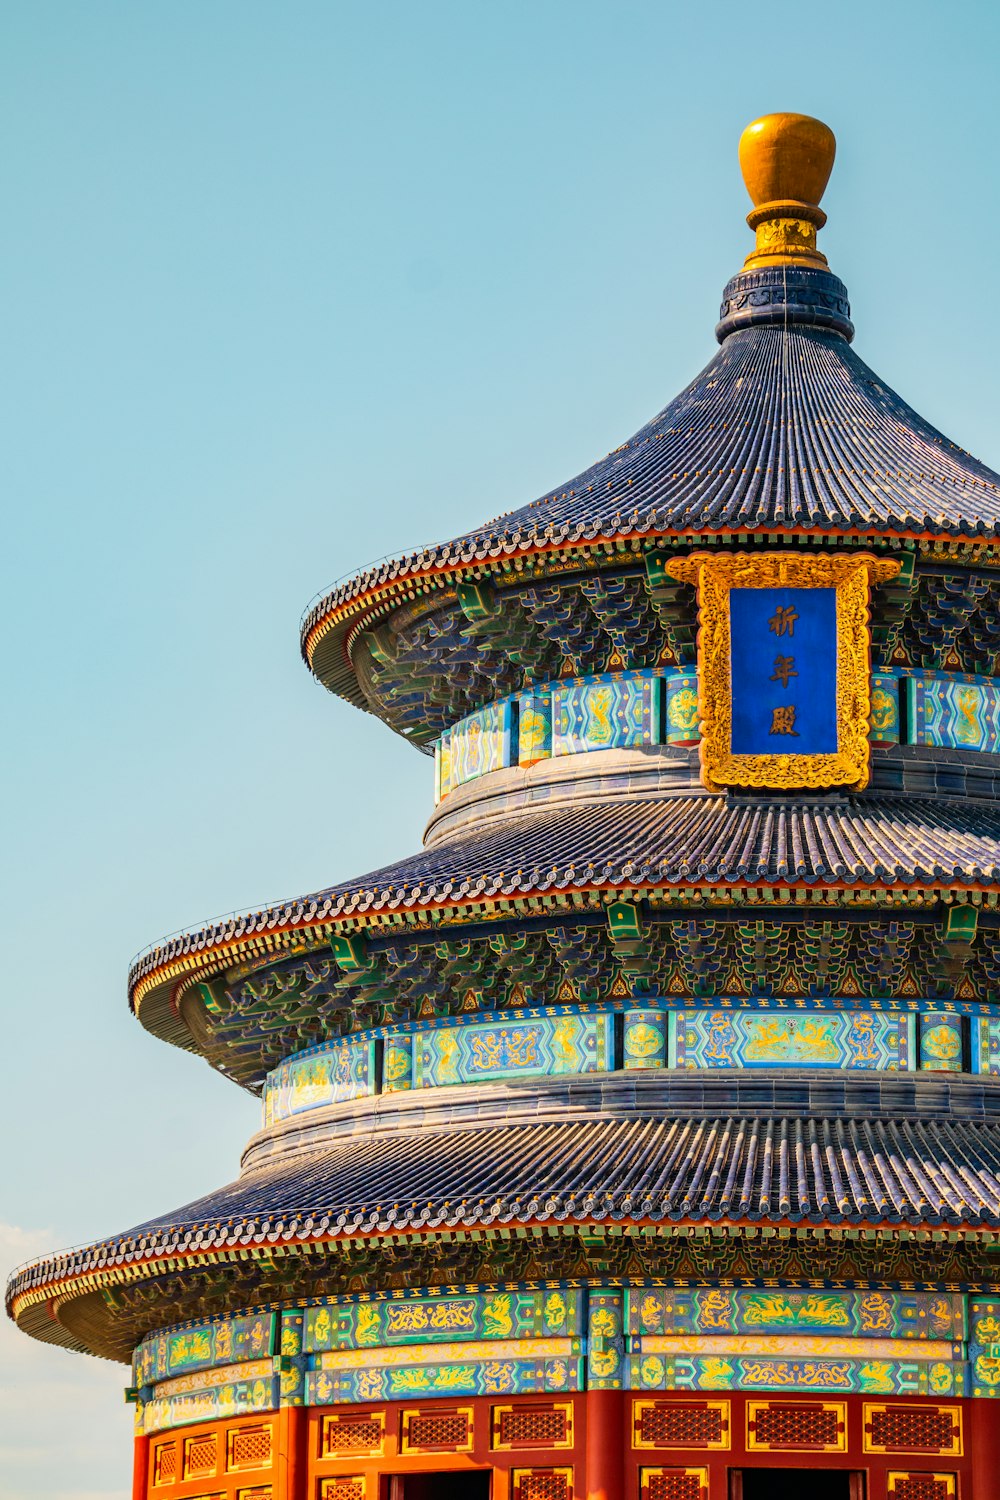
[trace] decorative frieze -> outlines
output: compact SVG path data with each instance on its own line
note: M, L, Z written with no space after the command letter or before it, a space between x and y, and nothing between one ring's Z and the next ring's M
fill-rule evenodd
M668 1017L663 1010L638 1009L626 1011L623 1029L623 1065L626 1070L646 1070L660 1068L666 1066Z
M926 1011L920 1014L920 1069L927 1071L941 1071L962 1072L963 1063L962 1018L952 1012L936 1011Z
M537 1077L606 1071L613 1066L613 1020L608 1014L589 1014L566 1010L561 1014L509 1020L500 1016L472 1025L446 1027L421 1033L414 1043L414 1087L419 1088L521 1077Z
M996 680L965 674L936 675L928 673L907 673L903 679L912 742L947 748L994 752L1000 749L1000 684Z
M842 1352L830 1358L814 1352L804 1356L788 1353L737 1354L731 1351L711 1354L675 1353L663 1348L646 1348L644 1340L642 1348L630 1355L629 1378L631 1389L645 1391L743 1390L747 1391L788 1390L897 1395L937 1395L960 1396L967 1394L966 1366L944 1359L930 1360L853 1357Z
M641 1006L623 1000L481 1012L382 1027L300 1053L266 1076L264 1091L264 1120L267 1127L309 1110L375 1094L520 1078L586 1075L594 1072L711 1069L799 1069L974 1072L1000 1074L1000 1019L969 1003L872 1000L862 1009L839 997L734 996L676 997L654 993ZM620 1015L620 1042L615 1048L615 1026Z
M315 1368L306 1375L306 1404L325 1405L354 1401L393 1400L417 1396L462 1396L515 1395L582 1390L584 1383L581 1340L566 1338L470 1342L450 1345L413 1345L398 1349L376 1348L318 1355Z
M717 1010L685 1010L670 1013L669 1066L679 1068L770 1068L774 1067L901 1070L913 1068L915 1057L915 1017L906 1015L869 1012L842 1014L821 1012L781 1014L765 1012Z
M760 1335L783 1334L832 1334L874 1338L960 1341L966 1337L966 1297L957 1293L779 1288L751 1290L718 1287L702 1288L631 1286L625 1288L628 1334L633 1335L748 1333ZM1000 1342L1000 1321L996 1333Z
M483 775L511 764L512 703L510 699L502 699L473 713L445 733L438 742L435 760L438 799L458 787Z
M725 1399L693 1413L694 1393L738 1391L865 1394L875 1397L1000 1395L1000 1302L967 1298L957 1293L819 1288L732 1288L597 1282L589 1285L508 1286L478 1290L325 1298L308 1305L164 1332L142 1342L134 1357L134 1377L138 1383L137 1430L147 1432L293 1405L360 1407L356 1417L341 1413L325 1420L323 1452L370 1454L384 1448L385 1422L364 1405L393 1400L568 1394L586 1389L629 1389L649 1396L635 1405L638 1447L729 1446L731 1416ZM270 1331L282 1353L234 1364L222 1358L255 1327ZM214 1365L164 1379L156 1374L195 1345ZM523 1422L502 1415L520 1409L500 1406L495 1411L496 1442L517 1447ZM881 1417L873 1420L873 1441L889 1443L891 1431ZM544 1431L556 1431L557 1407L544 1403ZM572 1420L564 1403L557 1437L567 1443ZM432 1437L418 1423L409 1440L426 1448Z
M587 679L577 679L555 684L551 690L552 754L558 756L603 749L634 749L660 743L660 710L663 682L660 676L645 672L606 674Z
M375 1041L361 1037L342 1041L285 1063L268 1075L265 1086L265 1123L269 1125L311 1109L369 1095L376 1092Z
M541 760L601 749L634 749L652 745L695 746L702 738L703 695L697 670L664 667L569 678L539 685L489 704L457 723L438 740L435 750L435 800L489 772L513 765L528 768ZM776 589L742 587L731 591L738 604L757 595L767 617L753 628L748 620L737 626L734 650L749 649L751 637L772 642L765 677L755 686L751 664L740 656L737 707L743 705L729 729L733 756L773 755L782 749L802 757L810 744L828 747L815 753L833 755L842 736L832 718L818 739L809 737L806 714L818 691L801 680L809 647L804 635L810 610L835 594L835 588ZM873 671L868 681L867 740L878 745L904 743L989 752L1000 751L1000 680L968 674L897 667ZM768 718L750 736L740 716L764 711ZM792 643L771 633L770 620L791 634ZM795 649L794 630L801 638Z

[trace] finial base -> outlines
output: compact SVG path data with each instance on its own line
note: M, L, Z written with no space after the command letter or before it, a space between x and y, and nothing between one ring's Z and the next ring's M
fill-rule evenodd
M850 342L854 334L847 288L837 277L822 268L788 262L781 264L761 265L743 271L729 281L724 290L716 336L720 344L731 334L752 325L811 327L821 331L835 333Z
M758 265L798 264L825 267L828 259L816 248L817 231L826 223L826 214L817 206L794 200L768 202L758 206L747 215L747 223L756 233L756 248L747 256L744 265L748 268Z

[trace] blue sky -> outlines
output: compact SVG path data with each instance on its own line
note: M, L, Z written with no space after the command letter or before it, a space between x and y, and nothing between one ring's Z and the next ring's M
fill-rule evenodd
M948 435L1000 468L995 279L1000 121L995 75L1000 11L984 4L694 5L659 3L404 4L9 0L0 10L0 177L3 208L2 390L4 687L2 863L6 1014L0 1255L6 1262L120 1229L229 1179L258 1107L198 1061L152 1041L127 1015L123 983L131 954L160 935L227 910L316 889L416 848L431 801L431 764L373 721L324 694L298 661L297 621L311 595L376 556L453 534L545 491L629 436L707 362L721 288L751 246L735 145L744 123L773 108L816 113L837 131L839 147L821 243L851 290L860 354ZM123 1370L32 1346L0 1331L0 1499L108 1500L126 1495L130 1459Z

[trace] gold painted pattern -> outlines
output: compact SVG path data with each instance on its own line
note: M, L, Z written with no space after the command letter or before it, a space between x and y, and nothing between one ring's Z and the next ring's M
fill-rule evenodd
M405 1367L426 1364L441 1364L456 1360L538 1359L548 1357L570 1357L574 1340L567 1338L526 1338L507 1340L471 1340L466 1342L417 1345L367 1347L362 1349L327 1352L317 1356L317 1368L325 1370L344 1370L372 1367Z
M874 1339L846 1336L727 1334L723 1335L643 1335L640 1342L642 1354L678 1355L699 1354L705 1355L800 1358L843 1357L891 1359L951 1360L953 1356L953 1344L946 1340L922 1340L917 1350L913 1339Z
M201 1391L235 1383L239 1381L270 1377L274 1371L273 1359L269 1358L209 1368L203 1371L162 1381L155 1385L155 1397L161 1398L177 1394Z

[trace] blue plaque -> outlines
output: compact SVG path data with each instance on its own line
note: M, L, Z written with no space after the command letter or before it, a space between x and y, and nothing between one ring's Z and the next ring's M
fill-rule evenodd
M735 755L789 754L812 755L838 752L837 685L837 590L833 587L776 587L764 588L735 587L730 590L731 694L732 712L731 753Z

